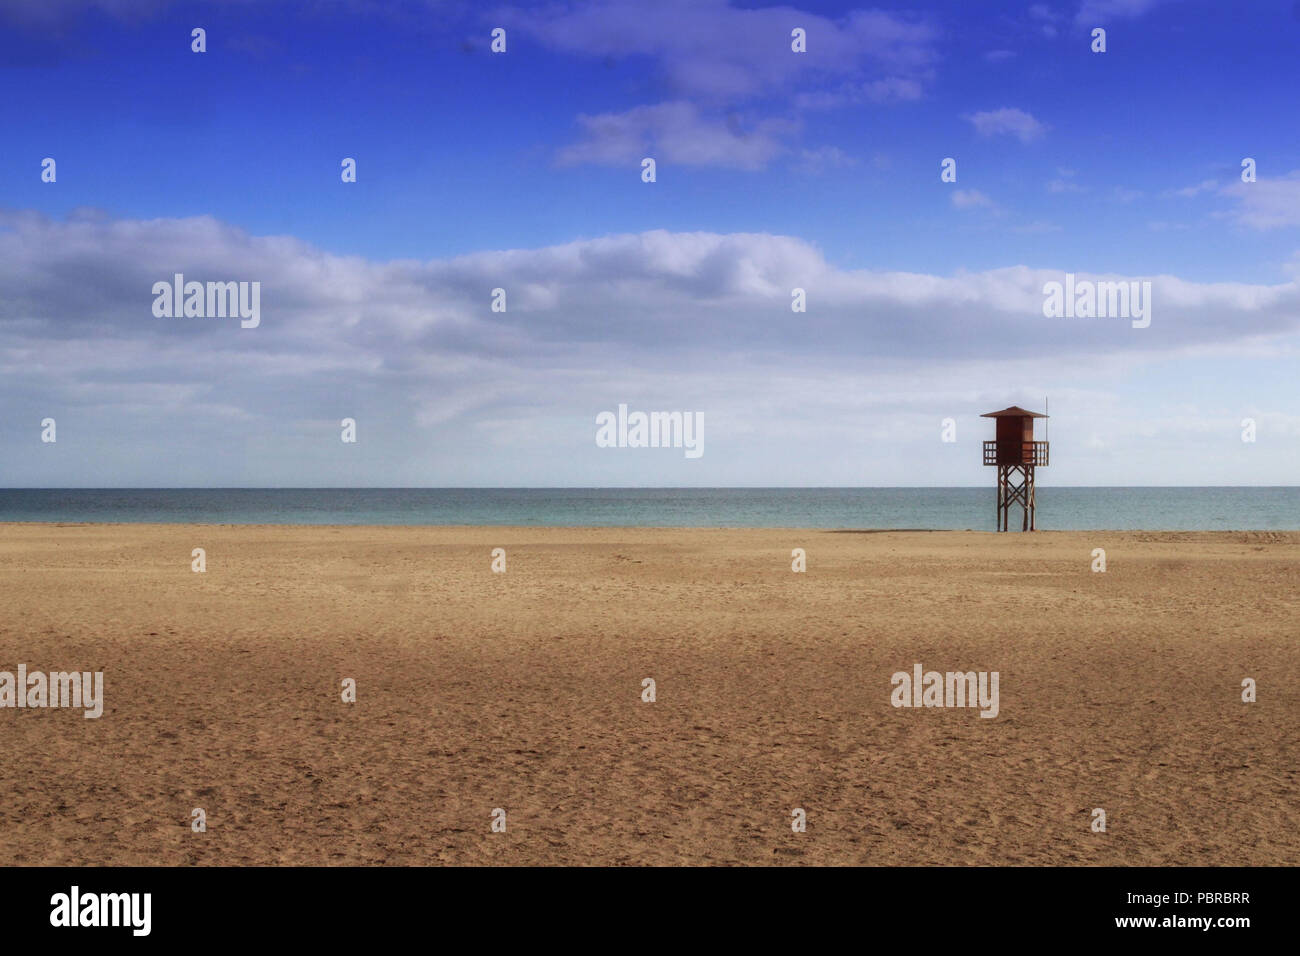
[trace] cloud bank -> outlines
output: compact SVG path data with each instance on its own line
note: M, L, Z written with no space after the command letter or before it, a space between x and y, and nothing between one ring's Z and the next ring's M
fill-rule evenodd
M8 410L1 433L10 484L26 473L56 484L112 483L150 474L139 451L176 461L173 483L205 483L217 466L224 482L314 484L313 475L340 483L512 483L511 448L553 453L554 481L582 483L682 481L666 464L590 458L593 416L622 402L710 413L711 455L747 434L819 446L809 460L826 460L826 447L863 434L864 418L926 398L907 412L926 419L976 403L1005 404L998 382L1031 381L1062 387L1078 365L1138 364L1206 350L1265 348L1300 331L1300 285L1190 282L1174 276L1152 276L1152 327L1135 331L1124 319L1044 319L1042 286L1069 271L1094 279L1141 278L1093 275L1079 262L1050 269L1022 265L950 276L838 268L803 239L777 235L649 232L602 237L543 248L487 251L447 259L375 261L328 253L289 236L255 236L209 217L125 221L86 211L62 221L27 212L0 213L0 400ZM262 326L242 330L237 319L153 317L151 286L178 273L197 281L259 281L262 288ZM23 453L45 414L60 418L60 443L44 463L64 477L54 481ZM364 439L360 471L339 464L338 422L356 417ZM733 454L723 479L753 483L765 457L752 451ZM791 312L793 289L804 289L807 312ZM505 289L506 312L491 311L493 289ZM93 467L73 450L94 446Z

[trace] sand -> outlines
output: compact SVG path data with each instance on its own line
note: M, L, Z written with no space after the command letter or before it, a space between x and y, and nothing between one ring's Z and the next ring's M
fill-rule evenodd
M106 704L97 721L70 709L0 709L0 860L12 864L1001 864L1300 864L1300 563L1300 533L836 533L827 531L0 524L0 670L103 670ZM971 708L893 708L891 674L925 669L999 672L1000 714L989 720ZM807 549L807 573L791 572L791 548ZM506 548L507 573L490 572L493 547ZM194 547L207 549L207 573L191 572ZM1258 701L1243 703L1241 681L1257 680ZM1093 548L1106 549L1107 572L1091 571ZM357 680L356 703L341 700L342 679ZM206 810L207 832L191 831L192 809ZM490 832L494 808L506 810L506 832ZM1107 832L1092 832L1093 808L1106 810ZM793 809L806 810L807 832L791 831ZM641 701L645 677L656 681L656 701Z

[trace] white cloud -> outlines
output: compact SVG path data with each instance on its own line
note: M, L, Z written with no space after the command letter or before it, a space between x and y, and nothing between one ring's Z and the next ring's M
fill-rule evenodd
M878 105L892 103L911 102L922 98L924 91L922 80L918 78L886 77L868 82L849 83L826 89L798 93L794 98L794 105L801 109L833 109L866 103Z
M1076 26L1106 26L1106 20L1129 19L1144 15L1167 0L1084 0L1075 18Z
M969 190L957 189L952 191L950 198L953 206L958 209L967 209L980 208L995 209L996 205L988 196L977 190Z
M939 31L923 18L877 10L856 10L836 19L792 7L740 8L724 0L661 0L650 13L640 0L598 0L589 3L557 4L541 9L502 6L482 16L547 48L583 58L646 58L669 93L669 102L579 118L587 138L560 153L564 162L623 162L642 143L657 135L668 140L681 162L758 169L783 150L778 139L797 129L797 124L777 118L783 109L835 109L864 104L878 105L919 100L934 77ZM754 111L742 135L718 119L736 109ZM808 53L791 52L791 30L796 26L806 30ZM693 135L703 139L697 148L687 141Z
M761 168L787 149L784 139L798 127L790 120L770 118L745 123L737 114L706 116L692 103L679 101L639 107L620 113L578 116L578 123L583 129L583 139L560 150L556 160L562 165L590 164L635 166L645 157L653 157L657 162L690 166L718 166L753 170Z
M994 110L977 112L962 117L973 124L978 133L983 136L991 136L1003 134L1013 135L1025 143L1032 142L1043 135L1047 127L1027 112L1016 108L1005 107Z
M1206 179L1192 186L1186 187L1172 191L1170 195L1187 198L1192 198L1203 192L1207 192L1215 189L1218 184L1216 180L1212 179Z
M679 95L729 101L774 91L784 92L817 77L871 79L918 76L937 60L937 29L916 17L876 10L858 10L836 19L790 7L748 9L732 6L725 0L660 0L651 13L640 0L601 0L580 4L558 4L541 9L497 8L488 19L531 36L549 48L586 57L652 57ZM809 52L803 56L790 53L790 35L793 25L805 28Z
M1020 226L1013 227L1012 231L1020 234L1037 235L1059 232L1063 231L1060 225L1046 221L1040 220L1035 220Z
M828 145L811 150L802 148L796 168L803 172L816 175L831 169L839 169L848 168L858 165L858 161L838 147Z
M1261 230L1268 230L1300 225L1300 170L1295 170L1280 178L1260 178L1254 183L1236 182L1222 188L1220 193L1236 200L1238 205L1231 215L1238 224Z
M1162 360L1200 348L1220 355L1269 341L1272 356L1300 331L1300 284L1193 283L1173 276L1153 276L1152 327L1134 331L1125 320L1044 320L1042 286L1068 272L1103 280L1073 261L1049 270L1022 265L954 275L838 269L806 240L776 235L648 232L426 261L374 261L329 253L289 236L253 236L211 218L118 220L86 212L60 222L27 212L0 215L0 483L365 484L502 484L507 462L548 462L511 471L521 481L682 483L678 465L596 457L587 425L596 412L630 399L648 407L704 409L710 417L710 461L689 482L753 482L764 460L780 474L789 453L735 449L732 457L716 454L727 436L749 427L764 436L827 435L810 460L826 462L825 447L841 447L867 407L883 413L924 393L931 403L944 396L907 383L942 375L943 389L971 389L967 402L995 407L982 394L991 379L1059 382L1064 369ZM180 271L189 279L262 282L262 324L246 331L234 320L154 318L152 284ZM61 441L45 456L22 455L31 423L55 415ZM363 439L352 458L341 457L336 424L344 416L357 418ZM806 289L808 312L791 315L791 289ZM508 312L490 312L491 289L507 289ZM866 461L821 476L840 481ZM788 480L816 482L817 474L794 470ZM907 476L872 470L884 483Z
M640 340L666 350L695 346L798 347L799 353L835 355L862 342L862 331L893 329L912 311L936 335L925 347L964 356L999 330L1018 329L1017 347L1027 352L1077 349L1171 347L1295 329L1300 321L1295 285L1197 284L1170 276L1151 276L1157 296L1186 310L1159 334L1113 341L1096 326L1077 324L1060 336L1060 326L1041 322L1042 284L1067 270L1086 275L1083 263L1060 263L1058 269L1032 269L1023 265L950 276L837 269L805 240L775 235L649 232L608 236L542 248L482 252L443 260L378 262L327 253L292 237L256 237L211 218L122 220L82 215L62 222L31 213L0 213L0 345L17 350L60 341L103 339L105 361L117 345L141 347L131 355L152 364L161 349L203 347L195 361L209 361L226 349L249 363L285 361L285 371L399 366L420 356L490 356L528 362L584 342L618 348ZM196 279L261 280L263 327L244 331L213 320L157 319L150 314L152 284L178 271ZM817 306L800 324L788 322L790 289L804 286ZM873 353L909 356L909 341L897 337L870 345ZM509 311L503 314L486 309L494 287L508 289ZM985 207L992 201L974 189L952 200L965 208ZM823 334L807 335L810 323ZM22 361L5 371L23 371Z

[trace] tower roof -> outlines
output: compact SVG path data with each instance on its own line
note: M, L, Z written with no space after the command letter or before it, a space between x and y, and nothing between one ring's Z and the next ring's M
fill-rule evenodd
M1026 410L1018 406L1013 406L997 411L982 414L980 417L992 417L996 418L1005 417L1017 417L1044 418L1049 417L1044 414Z

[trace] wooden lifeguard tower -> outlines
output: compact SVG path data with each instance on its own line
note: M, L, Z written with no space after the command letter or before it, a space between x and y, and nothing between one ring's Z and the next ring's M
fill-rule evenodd
M1047 467L1049 459L1049 441L1034 441L1034 419L1049 417L1014 405L1005 409L980 415L996 419L996 439L983 442L983 463L987 466L997 466L998 497L997 502L997 531L1008 531L1010 508L1018 502L1023 508L1022 530L1035 531L1035 469L1039 466Z

